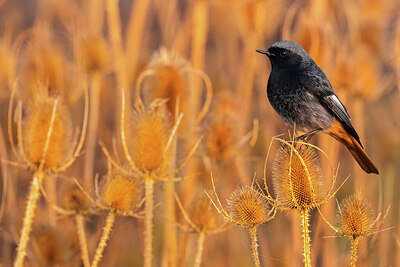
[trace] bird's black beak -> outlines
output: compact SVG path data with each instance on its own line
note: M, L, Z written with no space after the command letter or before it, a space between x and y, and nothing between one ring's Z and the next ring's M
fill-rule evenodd
M263 54L268 56L269 57L274 55L267 50L256 50L256 52Z

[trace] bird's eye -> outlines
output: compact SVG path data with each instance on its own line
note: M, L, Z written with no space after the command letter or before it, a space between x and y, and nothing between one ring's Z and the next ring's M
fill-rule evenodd
M288 52L286 51L281 51L280 54L281 57L283 57L287 56Z

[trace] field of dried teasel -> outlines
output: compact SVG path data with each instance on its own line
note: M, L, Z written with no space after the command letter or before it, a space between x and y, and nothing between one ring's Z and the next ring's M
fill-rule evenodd
M167 0L0 0L0 266L319 266L400 266L400 216L398 186L400 161L400 2L385 0L311 0ZM359 167L345 147L328 136L318 134L307 143L292 141L293 133L269 105L265 90L271 64L255 51L284 38L301 44L328 76L336 93L348 109L366 150L378 167L381 175L367 175Z

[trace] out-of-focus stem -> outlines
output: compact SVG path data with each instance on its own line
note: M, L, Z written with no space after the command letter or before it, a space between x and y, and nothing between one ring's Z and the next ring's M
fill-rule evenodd
M310 240L309 221L309 210L302 210L301 213L301 221L302 229L304 257L304 263L305 267L311 267L311 259Z
M90 99L89 125L88 132L87 141L87 145L85 157L84 172L84 185L88 188L92 187L92 183L94 168L94 163L96 151L97 137L99 117L100 98L101 82L101 76L99 72L94 72L91 76Z
M107 242L115 220L115 214L112 210L108 215L106 220L106 224L103 229L102 235L95 253L95 255L91 265L92 267L96 267L102 258L103 252L107 244Z
M18 267L23 266L24 257L26 256L26 250L29 239L29 235L31 231L33 219L34 219L37 202L40 196L40 187L42 183L45 174L41 171L37 171L34 175L30 187L30 191L23 223L23 226L17 250L17 256L13 266Z
M358 240L357 238L353 238L352 241L351 246L352 250L351 255L351 262L350 266L352 267L355 267L356 266L357 256Z
M81 253L81 256L84 267L89 267L90 265L88 250L87 246L87 242L85 233L84 218L81 214L76 214L75 217L76 224L79 241Z
M195 260L194 267L200 267L201 265L203 252L204 244L205 235L204 231L201 231L198 235L197 246L197 250Z
M151 267L152 265L152 248L153 228L153 214L154 200L153 196L154 190L154 180L148 177L146 177L145 186L145 225L144 248L144 267Z
M260 262L258 250L258 246L257 235L256 226L253 226L249 228L249 232L251 241L252 254L255 266L258 267L260 267Z
M192 33L193 31L192 39L191 60L192 66L197 69L202 70L204 69L205 56L206 48L207 37L208 23L208 1L202 0L197 0L192 4L194 4L193 11L193 26ZM202 86L200 78L193 75L190 81L190 88L191 93L190 100L191 107L190 111L194 113L189 115L190 118L194 118L199 111L200 107L201 93L201 88Z
M127 30L127 34L126 47L128 48L127 55L129 62L129 77L135 77L137 71L139 56L141 52L141 45L145 22L148 14L148 10L150 5L150 0L141 0L139 1L134 1L131 12L130 19L128 23Z

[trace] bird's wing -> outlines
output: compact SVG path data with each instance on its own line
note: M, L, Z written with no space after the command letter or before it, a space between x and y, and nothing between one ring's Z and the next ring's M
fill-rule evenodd
M357 142L362 146L359 137L357 133L352 125L350 117L346 108L335 94L331 85L329 81L323 72L319 69L314 75L310 75L310 79L305 79L307 84L304 84L305 89L307 90L319 99L320 103L329 111L334 114L336 118L340 121L349 134L354 137Z

